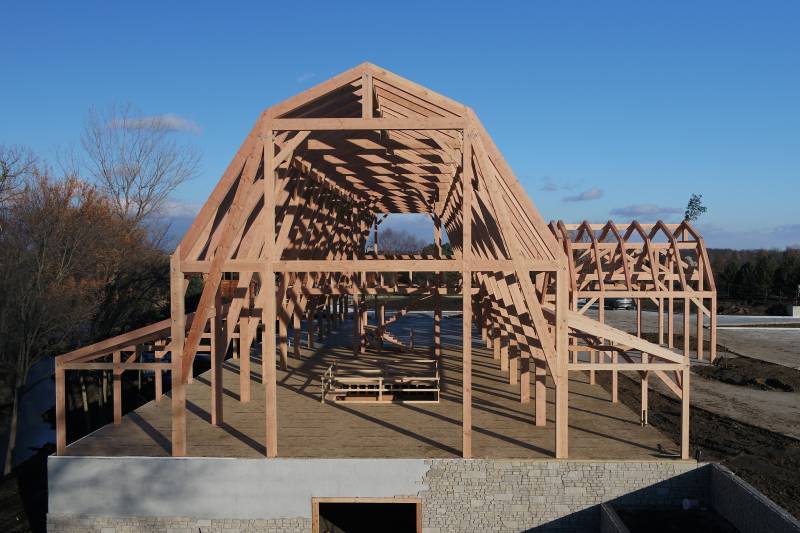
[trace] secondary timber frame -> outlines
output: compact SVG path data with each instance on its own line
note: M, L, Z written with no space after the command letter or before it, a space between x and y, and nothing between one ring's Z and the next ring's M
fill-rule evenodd
M472 109L366 62L264 111L171 257L171 319L57 358L56 375L58 454L65 453L64 371L108 367L116 373L137 367L172 372L172 455L186 455L186 385L192 378L192 364L204 338L210 339L212 424L222 424L222 364L232 343L238 342L241 402L250 401L250 347L263 327L262 359L265 394L266 456L278 456L276 365L287 363L291 323L298 348L300 319L324 315L339 321L351 304L353 311L353 353L357 356L365 351L367 295L402 293L434 298L434 355L440 351L441 294L462 294L463 340L462 455L472 458L472 333L476 327L513 385L518 383L521 403L533 402L536 425L546 425L546 377L549 373L555 386L555 456L568 457L568 372L590 369L573 356L586 339L608 339L629 362L614 369L662 372L675 369L684 375L678 387L685 405L682 457L688 457L688 360L662 347L618 331L578 313L574 264L564 232L545 223ZM436 254L389 257L378 253L378 226L387 213L426 213L433 219ZM401 286L384 283L385 272L433 272L435 281ZM187 277L202 275L203 289L196 311L188 316L183 308ZM455 254L444 258L441 251L442 230L446 232ZM144 360L152 338L159 339L156 361ZM234 274L230 299L223 296L223 277ZM460 284L446 285L443 272L460 272ZM123 362L120 355L132 346L133 355ZM378 333L385 327L380 309ZM373 250L366 243L374 230ZM628 351L643 354L635 362ZM593 350L606 349L593 341Z

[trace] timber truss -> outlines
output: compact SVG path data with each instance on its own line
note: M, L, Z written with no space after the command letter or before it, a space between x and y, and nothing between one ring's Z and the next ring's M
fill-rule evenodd
M688 457L689 357L665 348L587 317L582 298L599 299L623 295L656 300L663 314L663 302L681 298L714 317L713 281L701 239L687 223L679 227L631 225L622 232L615 226L545 224L472 109L370 64L362 64L263 112L171 258L171 319L57 357L57 453L66 453L64 372L73 370L110 369L115 375L114 402L120 406L119 375L126 370L147 368L156 372L156 401L161 400L162 372L172 373L172 454L186 455L186 385L192 378L192 363L199 349L211 353L211 424L222 424L222 362L235 342L240 362L240 400L250 402L250 349L261 329L267 457L278 456L276 366L288 363L291 328L294 350L299 350L301 318L339 320L353 310L353 357L364 357L368 335L379 344L390 339L381 307L374 327L367 324L368 295L401 294L434 301L434 357L441 352L441 299L446 293L463 295L463 457L472 457L472 331L476 326L511 383L518 384L521 403L534 399L535 425L546 425L546 380L549 375L555 387L555 456L568 457L568 376L570 371L653 372L662 377L684 402L682 456ZM378 253L378 226L387 213L425 213L433 220L436 254L389 256ZM203 290L196 311L187 315L183 306L189 276L202 276ZM423 283L386 283L384 275L401 272L433 272ZM442 231L446 232L455 254L445 257L441 253ZM662 232L668 243L655 242ZM696 249L694 261L684 254ZM373 247L366 245L374 231Z

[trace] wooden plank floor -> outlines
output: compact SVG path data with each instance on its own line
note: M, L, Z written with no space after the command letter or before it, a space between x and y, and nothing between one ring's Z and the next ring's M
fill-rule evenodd
M446 347L441 362L442 392L439 404L321 404L320 399L320 376L334 358L349 353L346 349L319 348L315 351L304 350L300 359L291 358L289 371L278 371L278 457L460 457L461 450L461 352ZM511 386L489 351L476 342L474 350L473 455L479 458L552 458L554 454L554 392L552 383L548 383L547 427L533 426L534 402L520 404L518 386ZM187 390L187 454L193 456L226 457L260 457L264 455L265 418L260 359L253 357L252 401L239 403L239 372L237 359L226 360L224 372L224 424L217 428L210 424L210 402L209 373L198 376ZM676 447L653 427L640 427L638 415L620 403L611 404L609 394L598 385L590 385L584 372L572 372L570 382L570 459L650 459L658 457L657 444L671 450ZM170 454L170 399L166 396L162 401L149 403L123 417L121 426L108 425L69 445L67 455L102 456L165 456Z

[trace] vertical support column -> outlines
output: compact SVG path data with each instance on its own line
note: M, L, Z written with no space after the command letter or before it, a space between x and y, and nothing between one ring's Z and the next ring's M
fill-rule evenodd
M500 367L501 371L509 371L509 335L507 330L505 327L501 327L500 336L499 335L500 345Z
M362 118L373 118L373 82L371 73L362 73Z
M709 319L710 323L710 331L709 335L710 339L710 362L714 362L716 358L717 346L717 300L716 293L713 293L711 299L710 315Z
M325 337L324 322L324 311L325 307L324 301L324 297L321 297L322 303L315 311L317 326L317 337L320 342L323 342Z
M55 366L55 412L56 434L56 455L65 455L67 445L66 438L66 402L65 371L57 357L56 359Z
M644 426L648 424L649 386L649 371L642 371L640 375L641 387L641 408L640 417L641 425ZM642 300L639 298L636 299L636 334L640 339L642 335ZM643 352L641 355L642 363L648 363L649 355Z
M658 299L658 344L663 346L664 342L664 299L660 297Z
M649 387L649 372L645 370L641 372L641 425L644 426L648 424ZM649 354L642 352L641 357L642 363L647 364L649 361Z
M681 414L681 458L685 460L689 459L690 451L689 439L690 437L689 433L690 411L690 368L687 360L685 369L682 372L682 386L681 403L682 407Z
M534 390L535 398L535 425L541 427L546 426L546 408L547 404L546 395L547 395L546 380L547 369L544 354L539 348L534 348L535 386Z
M313 348L314 325L315 305L316 303L315 298L311 297L307 300L306 319L307 349L312 350Z
M519 346L516 337L510 334L509 339L509 349L508 354L509 372L508 381L509 385L516 385L518 380L519 366L519 359L520 355L519 350Z
M556 384L556 407L555 411L556 429L556 458L564 459L568 457L568 344L567 312L568 308L568 284L566 266L560 266L556 274L556 302L555 335L558 375L555 380Z
M333 332L334 326L333 309L332 296L328 296L327 299L326 309L327 319L327 334L329 335Z
M492 339L493 359L499 362L501 359L501 347L500 328L496 314L497 313L493 313L492 332Z
M262 290L266 291L264 300L263 321L264 325L262 362L263 368L262 372L265 389L266 457L277 457L277 419L276 348L275 344L276 328L276 282L272 264L276 239L275 232L275 195L274 142L272 130L267 130L265 135L264 158L264 191L265 225L265 267L263 273Z
M691 303L689 298L684 297L683 322L683 351L687 361L690 356L690 318L691 308L690 303Z
M531 358L528 349L525 349L518 345L518 349L520 364L520 402L524 404L529 403L531 394L531 390L530 386L531 382L530 369L530 362Z
M642 330L642 302L640 297L635 300L636 304L636 333L637 337L641 338Z
M696 352L697 360L699 361L704 359L704 330L703 326L704 320L704 315L702 305L705 301L702 295L704 291L704 269L702 257L700 251L698 250L697 259L698 257L698 282L697 286L699 294L695 307L696 311Z
M245 403L249 402L251 398L251 368L250 347L252 341L250 337L250 326L253 319L250 316L250 309L249 305L250 297L248 288L245 300L245 306L243 306L242 315L239 321L240 337L239 377L240 397L240 402Z
M185 310L184 306L185 288L185 282L180 263L180 246L178 246L171 257L170 262L170 298L171 320L171 374L172 456L186 456L186 392L183 380L183 369L182 356L185 339Z
M366 327L368 324L368 310L367 297L365 294L364 300L361 306L361 319L359 323L360 347L360 353L362 354L366 353L367 343L366 331Z
M379 352L383 349L383 340L382 334L384 329L385 319L385 304L383 300L379 300L379 296L377 293L375 296L375 310L377 325L377 348Z
M435 290L434 299L434 356L438 359L441 355L441 325L442 315L440 290L442 283L442 276L440 272L436 272L434 275ZM434 216L434 242L436 249L436 258L441 260L441 221L438 216Z
M353 356L357 356L359 354L361 338L360 333L361 330L360 325L361 315L359 311L359 294L355 293L353 295L352 329Z
M113 423L117 426L121 424L122 412L122 391L121 384L122 372L119 366L121 362L121 351L116 351L112 354L114 366L112 373L113 389Z
M292 314L293 324L293 349L295 358L300 358L301 354L300 350L301 336L301 319L299 311L296 305Z
M159 367L154 370L154 381L155 397L155 401L159 403L162 398L163 394L163 380L162 371ZM156 347L156 355L161 348L160 340ZM162 359L156 356L156 362L160 362ZM163 352L161 352L162 356L163 358ZM105 374L102 375L105 377Z
M281 368L284 370L288 370L288 311L283 303L283 299L282 295L278 295L281 301L282 308L279 313L278 320L278 331L279 347Z
M473 179L471 130L467 129L463 134L463 152L462 173L463 187L462 210L462 311L463 315L462 332L463 353L462 358L462 454L464 458L472 458L472 289L471 259L472 255L472 211Z
M480 327L481 337L487 348L490 346L488 336L488 330L486 320L485 298L479 296L476 297L477 309L477 315L476 317L478 326Z
M668 323L667 325L668 347L673 349L674 345L674 300L672 293L674 290L674 264L672 260L669 261L669 275L670 277L668 281L669 293L668 300L667 319Z
M211 424L215 426L221 426L223 419L223 364L227 350L227 337L223 320L222 297L220 284L215 296L212 319L211 340L212 338L211 357Z

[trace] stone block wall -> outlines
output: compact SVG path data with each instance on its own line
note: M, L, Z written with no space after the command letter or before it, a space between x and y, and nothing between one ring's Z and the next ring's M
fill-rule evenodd
M539 531L597 531L600 521L599 504L610 501L625 505L679 505L684 497L707 501L707 471L693 462L671 461L572 461L432 460L425 481L429 488L419 494L423 501L423 524L427 533L475 531L494 531L517 532L535 528Z
M423 530L428 533L491 531L598 531L600 524L599 504L606 502L622 505L679 505L683 497L708 502L708 470L691 461L568 461L542 460L434 460L294 459L248 460L197 458L175 460L168 458L79 458L59 457L49 463L51 495L47 529L52 533L209 532L308 532L311 528L311 497L419 497L422 501Z

